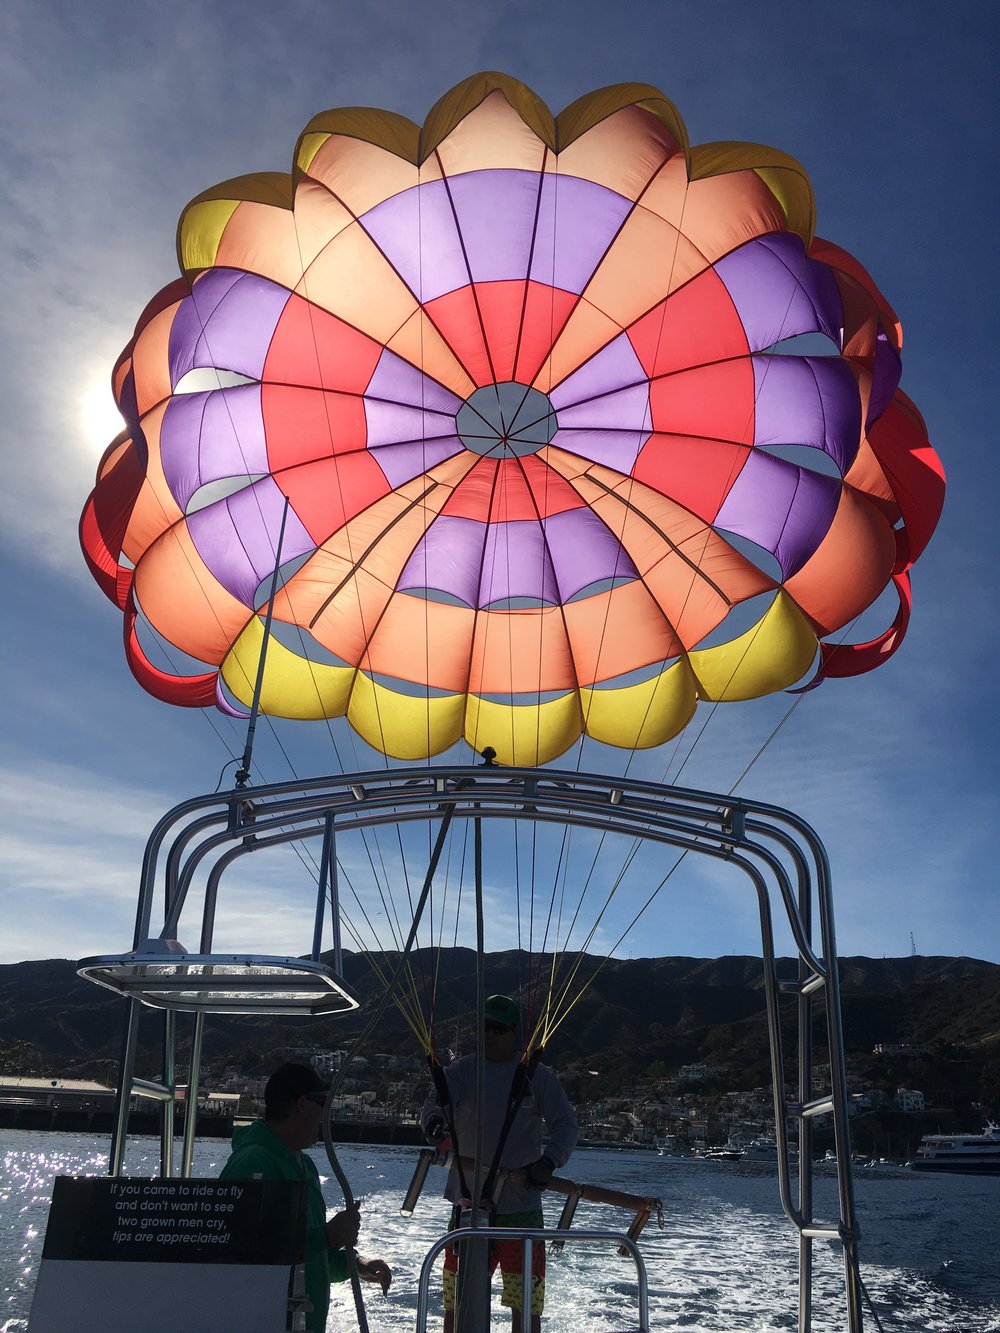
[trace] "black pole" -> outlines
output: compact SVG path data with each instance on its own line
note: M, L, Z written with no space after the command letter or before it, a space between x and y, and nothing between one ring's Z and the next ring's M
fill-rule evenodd
M249 778L253 744L263 682L267 651L273 615L274 598L276 593L289 501L286 495L281 522L265 621L264 633L258 665L255 687L244 752L236 776L236 789L244 788Z
M482 1225L481 1212L484 1175L484 1130L486 1110L484 1025L485 1021L485 943L482 862L482 827L480 818L473 818L477 964L476 969L476 1128L471 1203L468 1220L462 1223L475 1229ZM489 1244L486 1240L470 1240L458 1244L458 1269L456 1287L455 1332L460 1333L481 1333L489 1324L490 1291Z

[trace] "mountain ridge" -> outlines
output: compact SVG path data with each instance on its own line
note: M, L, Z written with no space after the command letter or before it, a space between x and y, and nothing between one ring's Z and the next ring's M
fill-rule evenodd
M677 956L603 960L587 956L581 965L595 974L549 1046L549 1057L565 1069L597 1062L623 1082L643 1076L651 1066L674 1073L682 1065L702 1063L721 1069L728 1083L741 1079L766 1080L767 1042L763 998L763 965L760 957L729 955L711 959ZM968 957L912 956L890 959L849 956L839 961L846 1048L857 1069L870 1075L876 1044L896 1044L958 1056L981 1071L1000 1063L1000 965ZM94 1072L117 1060L124 1009L119 997L77 977L71 960L47 959L0 965L0 1069L4 1072ZM366 1007L382 990L362 954L344 954L344 977L357 991L364 1007L354 1018L301 1020L213 1016L206 1024L204 1051L206 1065L252 1064L248 1052L256 1052L264 1064L272 1051L306 1039L318 1047L345 1045L366 1021ZM438 1008L437 1021L444 1042L465 1024L476 1003L475 951L456 947L435 953L440 992L450 998ZM521 992L527 965L538 971L538 961L517 950L486 955L488 990ZM380 1050L415 1051L418 1046L397 1012L390 1008L376 1038ZM778 976L795 977L796 961L782 958ZM421 950L412 957L415 974L429 962ZM380 955L382 966L390 971L399 954Z

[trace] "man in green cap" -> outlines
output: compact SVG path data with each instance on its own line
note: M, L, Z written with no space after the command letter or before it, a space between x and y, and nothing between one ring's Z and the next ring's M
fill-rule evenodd
M552 1070L536 1061L523 1062L519 1045L520 1009L514 1000L503 994L487 998L484 1013L483 1171L497 1182L492 1192L500 1195L493 1225L542 1229L541 1192L558 1166L562 1166L573 1152L577 1137L577 1116ZM471 1159L476 1149L479 1116L477 1060L472 1054L454 1061L436 1076L434 1090L421 1111L421 1125L428 1139L437 1145L450 1137L456 1158ZM519 1240L498 1242L492 1247L491 1272L500 1264L503 1281L502 1304L512 1310L512 1333L525 1333L522 1311L522 1246ZM544 1299L545 1246L535 1244L532 1254L530 1333L539 1333ZM456 1163L451 1169L444 1194L453 1205L452 1227L457 1225L463 1199L476 1176L472 1163L465 1170ZM457 1264L454 1245L447 1248L444 1265L445 1333L453 1333Z
M348 1249L357 1243L361 1216L356 1209L343 1211L328 1220L317 1167L307 1152L319 1138L328 1088L312 1066L292 1061L279 1066L267 1081L264 1098L265 1117L234 1131L232 1153L219 1175L224 1179L300 1180L306 1183L306 1215L304 1263L305 1287L310 1306L306 1316L307 1333L323 1333L326 1327L331 1283L348 1279ZM358 1274L363 1280L378 1283L386 1293L393 1278L389 1267L381 1258L358 1261Z

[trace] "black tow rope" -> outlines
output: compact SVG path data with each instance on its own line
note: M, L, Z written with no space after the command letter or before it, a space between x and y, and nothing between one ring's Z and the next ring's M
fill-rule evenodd
M427 1059L438 1102L446 1122L451 1142L462 1198L471 1198L463 1166L454 1117L454 1109L449 1088L444 1070L438 1059L432 1052Z
M491 1200L500 1168L503 1152L515 1118L525 1098L531 1090L531 1078L536 1070L543 1050L539 1046L531 1054L526 1062L520 1061L514 1070L506 1115L500 1133L489 1171L483 1185L483 1195Z
M502 1156L516 1116L525 1098L531 1092L531 1079L537 1069L543 1050L539 1046L530 1055L527 1062L520 1061L514 1070L506 1112L490 1166L481 1191L481 1200L493 1209L493 1194L499 1174ZM438 1102L448 1129L462 1197L472 1199L465 1173L454 1117L454 1108L444 1069L433 1053L428 1056L428 1063Z

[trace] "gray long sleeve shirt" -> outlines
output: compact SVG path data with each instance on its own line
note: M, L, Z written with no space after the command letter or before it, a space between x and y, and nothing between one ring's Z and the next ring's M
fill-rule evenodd
M558 1167L566 1163L577 1142L577 1119L572 1106L553 1072L540 1063L531 1077L530 1090L522 1100L509 1131L499 1167L509 1172L529 1165L545 1155ZM477 1076L475 1056L464 1056L443 1070L450 1092L459 1151L463 1157L474 1157L477 1132L476 1115ZM520 1061L518 1056L506 1061L484 1061L486 1107L483 1126L484 1172L489 1170L507 1111L513 1077ZM507 1179L497 1207L500 1214L527 1211L540 1208L541 1190ZM444 1195L453 1202L459 1202L462 1193L457 1168L451 1168ZM442 1114L434 1089L422 1109L420 1119L424 1129L433 1116ZM467 1182L472 1189L471 1171L466 1171Z

